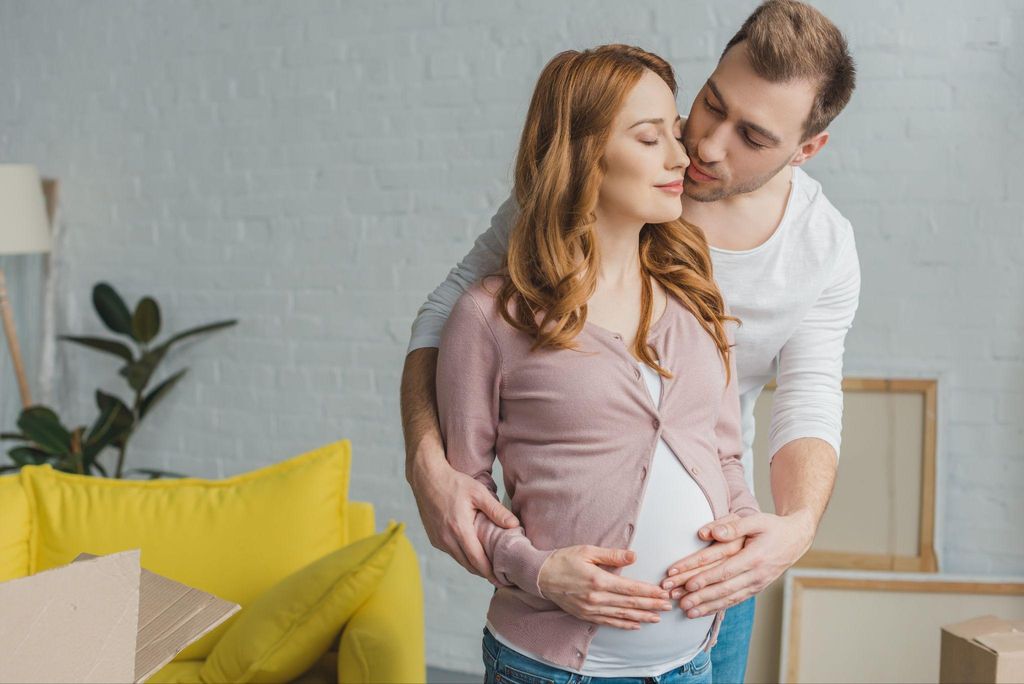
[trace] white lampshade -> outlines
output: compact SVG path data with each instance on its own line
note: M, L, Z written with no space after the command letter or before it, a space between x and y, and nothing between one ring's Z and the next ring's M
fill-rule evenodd
M12 164L0 164L0 254L16 254L50 252L52 245L51 232L46 210L41 180L36 168L32 165Z

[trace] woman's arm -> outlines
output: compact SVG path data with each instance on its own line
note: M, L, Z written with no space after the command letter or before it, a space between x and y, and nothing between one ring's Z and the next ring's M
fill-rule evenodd
M458 299L443 329L438 357L436 385L439 422L448 462L457 470L469 475L486 486L497 501L497 488L492 476L499 412L502 360L497 340L475 298L468 292ZM478 536L493 567L494 574L501 586L515 586L544 599L538 583L540 567L554 550L537 550L527 537L522 526L508 529L495 525L487 516L478 511L474 521Z

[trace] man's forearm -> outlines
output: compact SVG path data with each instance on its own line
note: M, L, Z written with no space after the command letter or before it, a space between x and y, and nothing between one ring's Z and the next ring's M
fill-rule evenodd
M837 456L832 446L823 440L815 438L802 438L791 441L778 450L771 462L771 485L776 514L782 516L795 516L806 521L811 542L831 497L837 470Z
M406 477L409 482L415 468L430 465L422 460L444 452L438 419L436 395L436 371L438 355L438 348L420 348L409 353L405 361L401 384L400 398L403 430L406 452Z

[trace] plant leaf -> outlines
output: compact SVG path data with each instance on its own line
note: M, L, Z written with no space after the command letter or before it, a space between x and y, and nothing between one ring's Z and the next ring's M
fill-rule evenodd
M16 447L7 452L12 460L20 466L27 465L38 465L47 462L47 454L41 450L30 447Z
M176 373L163 381L152 391L148 395L144 397L140 405L140 420L147 415L150 410L164 395L168 393L179 380L184 376L188 369L186 368Z
M94 468L100 472L103 476L109 478L109 474L107 473L106 469L101 466L98 462L94 460L90 464L90 469Z
M156 479L161 476L166 476L182 478L189 477L186 475L173 472L147 468L138 468L126 471L122 474L136 473L149 475L149 479Z
M105 325L111 330L132 337L132 317L124 301L111 285L102 282L95 285L92 295L94 307Z
M147 296L140 300L136 307L132 320L132 327L133 337L141 343L147 343L159 333L161 321L159 306L153 298Z
M116 439L127 429L131 428L131 413L119 399L107 394L108 399L102 400L97 396L97 403L105 405L89 432L83 444L83 455L87 462L93 461L102 450ZM97 395L103 394L97 390Z
M129 347L122 343L115 340L109 340L102 338L86 336L79 336L59 335L58 339L72 342L100 351L115 355L123 359L129 363L133 361L133 354Z
M55 412L44 405L34 405L23 410L20 415L17 424L24 434L32 441L45 451L54 455L69 453L71 448L71 434L60 422Z
M122 446L135 428L135 418L130 408L117 396L105 393L101 390L97 390L95 396L96 403L101 412L106 412L115 406L120 407L113 425L115 433L106 445L118 447Z
M176 334L161 345L169 347L169 346L188 337L214 331L238 324L238 319L230 319L228 320L220 321L190 329Z
M167 353L168 349L166 345L161 346L146 352L136 361L123 367L119 372L126 379L134 391L140 392L145 388L157 366Z
M5 432L0 434L0 440L19 440L28 441L28 436L18 433L11 433Z

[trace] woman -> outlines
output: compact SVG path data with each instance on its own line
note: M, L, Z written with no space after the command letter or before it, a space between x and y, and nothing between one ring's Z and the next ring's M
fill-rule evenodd
M724 611L690 620L658 585L670 564L707 544L695 536L699 527L730 512L746 516L759 510L744 480L735 363L730 352L733 322L714 282L704 234L680 219L682 184L688 161L682 144L673 72L665 60L635 47L610 45L558 54L542 71L531 102L516 161L515 192L521 211L511 236L505 270L473 285L458 301L443 331L437 370L438 410L449 461L497 492L491 473L495 452L501 462L512 509L524 526L505 530L478 513L477 530L499 582L489 606L482 647L488 681L581 681L661 676L664 682L710 682L710 655Z

